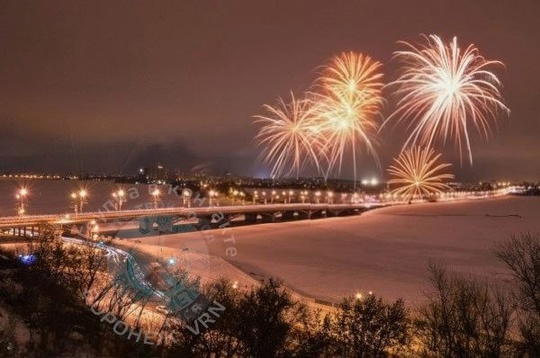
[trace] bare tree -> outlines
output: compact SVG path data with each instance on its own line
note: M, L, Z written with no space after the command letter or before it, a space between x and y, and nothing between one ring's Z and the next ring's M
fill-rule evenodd
M428 296L428 302L419 311L420 317L417 322L418 334L424 346L426 355L441 356L475 357L482 356L497 357L506 356L511 351L512 343L509 338L510 328L515 307L515 303L508 291L499 285L489 284L485 281L472 277L468 278L454 273L448 273L445 267L441 264L429 263L430 280L433 290Z
M511 272L517 290L516 295L520 310L519 321L519 327L522 338L519 346L523 354L527 354L532 357L540 357L540 234L522 233L518 236L512 235L509 241L498 245L494 249L495 255L507 265Z
M401 299L391 303L387 303L373 295L369 295L365 298L361 299L350 297L345 299L339 306L332 328L332 334L335 338L335 355L350 357L384 357L391 354L396 354L408 341L408 328L409 324L408 313Z

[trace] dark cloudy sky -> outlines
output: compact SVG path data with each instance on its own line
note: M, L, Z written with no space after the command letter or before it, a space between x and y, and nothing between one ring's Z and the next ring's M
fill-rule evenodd
M278 96L287 96L290 89L299 93L308 88L316 76L316 68L338 52L352 50L369 54L384 63L387 81L394 77L396 64L390 61L398 40L417 41L420 33L436 33L448 39L455 34L463 45L474 43L488 59L499 59L507 65L497 73L504 83L503 94L512 113L509 119L501 116L497 130L488 144L474 136L474 168L466 164L461 167L452 145L444 148L446 159L454 163L454 171L461 180L501 178L516 179L540 179L540 114L540 20L540 0L366 1L288 0L272 1L237 0L149 1L74 1L0 0L0 170L22 170L132 172L138 167L158 162L187 171L195 165L205 166L217 173L227 170L240 174L259 175L266 173L265 167L256 161L258 150L253 138L258 128L252 124L252 116L261 113L261 104L274 102ZM399 128L389 128L381 133L380 155L383 167L395 156L404 137ZM380 175L368 156L362 156L362 175ZM390 103L384 114L392 110ZM343 176L350 175L346 167Z

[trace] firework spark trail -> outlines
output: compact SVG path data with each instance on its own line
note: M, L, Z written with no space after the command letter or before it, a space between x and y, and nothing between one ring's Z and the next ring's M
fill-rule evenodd
M320 170L319 156L320 150L324 145L321 140L320 133L314 122L311 101L304 99L300 100L295 98L291 91L291 102L287 104L280 97L277 106L263 105L268 112L268 116L255 116L263 125L256 138L260 140L259 144L264 146L262 155L266 162L274 163L271 172L271 177L288 176L295 171L297 177L302 169L311 162Z
M473 126L488 139L491 131L490 118L496 123L498 109L509 113L509 109L503 103L500 91L501 81L488 69L493 66L504 65L499 61L490 61L481 56L477 48L470 44L463 52L458 46L456 37L447 45L437 35L424 36L427 43L417 46L401 41L409 50L395 52L395 57L404 64L400 77L388 85L397 87L396 94L401 96L396 109L383 125L397 117L399 122L410 119L408 127L413 129L403 148L419 144L431 146L436 138L442 139L444 144L449 138L453 138L459 150L461 159L463 156L463 146L467 150L470 163L473 163L469 127Z
M352 149L354 177L356 183L356 152L358 143L362 143L370 154L378 161L374 145L379 124L377 120L383 103L381 92L383 85L381 81L382 77L380 70L381 64L362 54L350 52L335 56L329 64L324 66L320 77L317 81L319 92L312 93L313 101L315 102L314 111L318 120L318 126L326 142L324 149L328 154L329 159L325 177L339 164L337 171L341 171L344 153L349 145Z
M407 201L414 199L415 196L430 196L451 188L442 182L445 179L452 179L455 177L451 174L444 174L438 173L443 169L451 166L451 164L437 162L442 154L435 155L434 149L428 147L422 148L415 146L404 151L396 158L394 158L394 165L391 165L387 170L394 178L388 181L389 185L396 184L400 186L391 192L397 195L403 195Z
M361 142L378 161L374 146L379 125L377 120L383 101L381 94L383 85L380 81L383 75L379 72L381 64L367 56L350 52L334 57L328 65L324 66L320 77L317 81L317 92L310 93L309 99L297 100L291 92L291 102L287 105L281 98L276 106L263 105L269 114L265 116L255 116L263 125L256 138L264 146L263 155L264 160L273 164L271 176L289 175L295 171L298 178L300 171L309 164L313 164L326 178L339 162L339 171L341 171L344 154L348 148L352 148L355 182L356 180L356 147Z

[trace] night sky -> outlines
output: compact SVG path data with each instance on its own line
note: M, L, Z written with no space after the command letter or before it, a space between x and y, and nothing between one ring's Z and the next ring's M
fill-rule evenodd
M501 60L507 65L496 72L503 82L503 98L512 112L509 118L501 115L489 144L475 134L473 145L474 167L465 162L461 166L453 143L444 147L444 159L453 163L453 171L459 180L516 179L540 179L540 65L540 0L432 1L291 1L224 1L42 1L0 0L0 171L51 171L129 173L140 167L160 162L169 168L177 168L186 173L204 169L217 174L227 171L248 175L264 176L268 169L256 160L259 150L254 140L258 127L253 124L253 115L263 114L262 103L272 103L292 90L299 95L310 87L317 74L317 68L335 54L351 50L365 53L384 63L385 80L394 80L397 63L391 60L399 40L418 41L421 33L442 35L447 41L456 34L461 45L475 44L487 59ZM384 169L398 152L404 138L403 127L388 127L383 130L378 151ZM360 175L383 175L368 155L362 155ZM393 108L391 98L383 112L387 116ZM342 176L349 177L352 169L345 167Z

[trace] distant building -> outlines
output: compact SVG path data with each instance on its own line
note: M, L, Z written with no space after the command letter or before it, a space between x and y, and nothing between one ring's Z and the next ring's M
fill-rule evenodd
M463 189L464 186L463 183L459 182L451 182L446 184L451 188L455 190L459 190Z
M139 169L139 181L147 183L154 183L160 181L165 182L168 178L167 172L161 164L154 167L148 167Z

